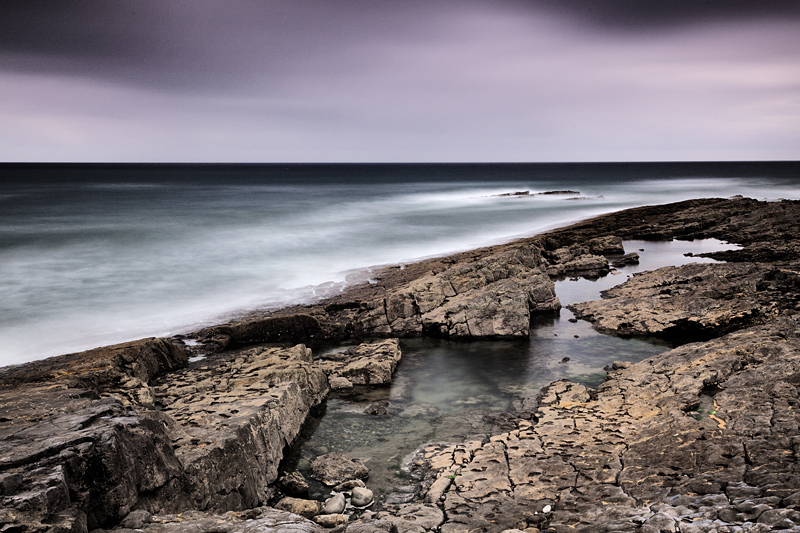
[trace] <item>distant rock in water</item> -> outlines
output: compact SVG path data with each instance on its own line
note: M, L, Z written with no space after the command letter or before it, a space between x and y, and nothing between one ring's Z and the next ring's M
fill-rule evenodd
M528 190L524 191L520 191L505 193L498 194L492 196L501 197L524 197L544 195L578 195L581 193L579 191L569 190L560 190L548 191L537 193L532 193Z
M549 191L538 193L535 194L539 195L579 195L580 193L579 191L569 190L555 190L553 191Z
M530 191L526 190L527 191L519 191L512 193L504 193L493 196L505 197L509 197L514 196L518 197L523 196L530 196Z

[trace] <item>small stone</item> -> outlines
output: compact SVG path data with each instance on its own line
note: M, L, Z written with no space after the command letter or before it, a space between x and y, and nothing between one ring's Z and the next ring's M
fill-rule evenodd
M565 357L559 362L561 363L565 363L571 360L570 359L569 357Z
M547 504L549 505L545 505L542 510L543 513L549 513L552 509L551 505Z
M369 405L364 411L366 415L367 414L375 416L385 415L388 413L389 401L383 400Z
M326 500L323 508L321 512L324 515L341 514L344 510L346 506L346 499L344 494L339 493Z
M360 487L355 487L352 492L351 504L355 507L365 507L371 505L374 501L374 496L373 492L369 489Z

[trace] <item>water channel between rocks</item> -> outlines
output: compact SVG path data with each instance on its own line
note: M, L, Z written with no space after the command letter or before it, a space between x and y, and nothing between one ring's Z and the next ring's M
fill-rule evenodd
M367 484L384 503L400 503L411 496L412 487L401 468L404 458L428 442L461 442L471 438L484 439L493 426L485 416L519 408L522 399L555 380L565 378L594 388L606 379L603 367L619 360L636 362L670 349L666 343L655 340L625 339L598 333L585 321L574 321L572 313L564 307L558 315L534 317L529 340L456 342L434 339L405 339L401 340L402 358L390 386L331 395L322 414L312 417L282 466L285 471L297 470L305 475L312 460L323 453L340 452L351 458L363 460L371 472ZM714 239L686 242L624 241L626 252L638 251L640 264L623 267L599 280L571 279L556 282L556 292L563 305L600 298L600 292L623 282L634 273L666 266L714 260L683 255L737 248ZM312 483L311 497L322 499L330 495L330 489ZM385 414L367 414L375 410L385 409Z

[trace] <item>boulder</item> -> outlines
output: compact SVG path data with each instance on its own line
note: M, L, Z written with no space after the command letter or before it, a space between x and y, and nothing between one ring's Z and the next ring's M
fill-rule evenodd
M620 257L612 261L612 265L616 268L620 268L625 266L639 264L639 254L636 252L631 252Z
M356 347L329 353L322 354L318 360L318 364L328 376L332 389L343 389L350 388L354 385L379 385L391 383L392 375L401 357L401 352L397 339L387 339L376 342L362 343Z

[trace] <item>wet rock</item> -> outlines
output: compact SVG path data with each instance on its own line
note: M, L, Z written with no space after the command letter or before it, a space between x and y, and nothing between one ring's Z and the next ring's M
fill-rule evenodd
M297 472L293 472L284 475L278 480L278 484L281 490L288 496L300 498L307 498L309 491L309 485L301 473Z
M322 510L322 514L330 515L333 514L341 514L344 510L346 506L346 496L342 493L338 493L333 496L325 501L324 506Z
M306 347L261 349L209 357L199 366L181 369L181 352L164 341L150 339L72 355L5 371L0 378L0 468L4 473L4 507L16 508L14 521L36 531L54 524L66 530L114 526L134 509L180 511L193 508L226 510L252 507L269 499L283 450L300 429L306 413L327 394L327 384L323 371L314 368ZM160 410L152 409L149 403L139 405L133 390L145 388ZM91 389L77 387L91 383Z
M365 483L360 479L352 479L339 484L333 487L332 490L335 492L348 492L352 491L356 487L366 487Z
M605 257L599 255L583 254L563 264L565 275L578 274L587 277L601 277L610 271L608 261Z
M332 452L318 457L313 460L309 469L309 476L329 486L334 486L349 480L358 479L366 479L368 476L368 469L360 460L351 460L342 454L336 452Z
M487 445L476 441L469 450L451 445L421 451L429 469L424 486L431 503L443 497L446 520L440 531L550 528L554 531L678 531L690 523L694 531L709 531L747 520L770 521L769 527L793 527L797 510L784 508L783 498L795 495L800 487L799 467L793 456L800 422L798 387L786 385L800 363L800 329L794 319L780 318L762 326L745 329L711 341L683 346L635 364L617 364L596 392L562 379L542 389L533 407L536 423L517 418L515 426L491 437ZM705 396L710 409L698 419L689 415ZM742 499L733 508L730 497L758 498L759 503ZM686 462L692 463L691 476L687 476ZM636 502L650 502L643 508Z
M591 254L600 255L609 255L624 254L623 241L621 237L611 235L596 238L588 240L586 244Z
M280 316L268 317L261 317L230 324L219 325L199 331L194 336L202 343L216 345L214 351L229 349L261 343L306 343L321 336L321 327L314 317L304 314L289 314Z
M385 400L384 401L376 402L368 406L364 411L365 413L370 415L377 416L386 415L388 412L389 402Z
M374 496L372 491L366 488L358 487L352 488L351 504L355 507L362 508L371 505L374 501Z
M271 493L270 484L277 480L278 469L285 447L294 440L311 409L322 402L328 391L326 376L313 362L310 350L302 344L289 348L250 348L209 357L201 366L166 375L153 386L162 407L159 413L163 418L174 451L192 488L190 493L196 509L225 510L253 507L269 500Z
M635 252L630 253L626 254L621 257L616 259L612 262L612 266L619 268L626 266L639 264L639 254Z

